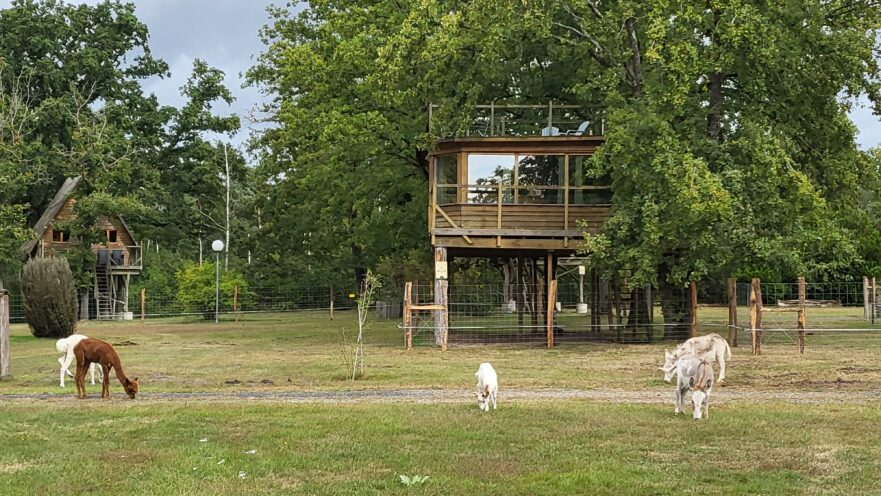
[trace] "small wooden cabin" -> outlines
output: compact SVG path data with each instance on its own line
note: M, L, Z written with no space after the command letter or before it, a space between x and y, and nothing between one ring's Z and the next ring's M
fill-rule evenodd
M91 249L95 256L94 280L91 290L81 293L81 318L85 319L89 317L90 300L94 301L94 311L98 319L130 318L128 307L130 280L131 276L140 274L143 269L142 251L131 231L122 218L115 216L99 216L94 228L104 233L104 242L92 244ZM63 226L75 219L74 207L77 202L73 195L81 177L67 178L34 227L36 237L24 243L21 249L26 258L36 258L63 254L69 249L79 244Z

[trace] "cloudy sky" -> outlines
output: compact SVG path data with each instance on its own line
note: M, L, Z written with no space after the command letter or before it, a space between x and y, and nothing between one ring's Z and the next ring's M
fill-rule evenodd
M178 90L189 76L194 58L202 59L225 72L227 85L238 98L229 109L217 109L245 116L253 106L261 101L261 96L255 88L242 88L243 74L253 63L255 55L264 49L258 38L258 30L269 20L265 10L268 5L284 5L286 0L134 0L139 18L150 28L150 45L155 55L167 61L172 74L171 78L150 80L145 85L147 91L155 93L163 104L178 105L184 102ZM859 142L864 148L881 144L881 120L866 107L853 109L852 117L860 129ZM246 137L249 124L244 121L245 130L236 139L240 142ZM8 7L12 0L0 0L0 8ZM96 0L84 1L94 4Z

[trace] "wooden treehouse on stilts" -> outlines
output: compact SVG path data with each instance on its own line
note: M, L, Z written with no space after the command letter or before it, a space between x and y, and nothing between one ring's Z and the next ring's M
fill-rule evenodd
M524 279L524 267L532 273L528 290L515 290L510 306L517 309L517 326L530 328L552 347L558 327L555 314L558 266L568 273L578 269L571 263L585 232L598 233L610 211L612 193L608 178L595 178L591 172L590 158L603 144L604 123L601 111L577 106L549 105L486 105L477 107L478 116L468 130L451 133L432 127L432 134L439 137L429 156L430 173L428 225L435 261L434 301L430 308L409 303L416 311L423 309L434 313L436 345L443 346L457 339L456 313L449 310L457 303L449 301L453 262L457 258L476 257L498 259L516 269L518 285ZM616 300L608 293L602 305L594 297L592 317L594 326L602 306L610 305ZM526 322L522 309L531 305L531 322ZM582 282L582 294L578 312L586 314ZM409 328L413 313L405 311L405 328ZM430 106L429 121L440 109ZM589 284L595 283L596 275L591 271ZM412 338L409 331L405 337L410 347ZM580 269L582 281L586 270Z
M81 291L78 296L80 301L80 319L88 319L92 315L99 319L131 319L133 315L129 311L129 292L131 277L139 275L143 271L142 251L129 228L120 216L99 216L92 228L101 233L101 241L90 245L95 258L91 288ZM72 237L66 225L75 220L74 208L76 203L74 192L81 178L75 177L66 180L49 204L43 214L34 226L36 237L24 243L21 248L26 259L54 256L64 256L66 252L79 245L79 240Z

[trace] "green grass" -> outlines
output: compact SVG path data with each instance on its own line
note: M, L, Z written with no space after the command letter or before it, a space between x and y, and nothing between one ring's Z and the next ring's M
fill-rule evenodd
M116 344L126 373L141 378L143 391L161 392L184 391L383 389L412 388L470 388L478 363L490 360L499 371L505 388L646 389L665 388L656 367L662 363L664 345L563 344L552 350L525 345L455 346L446 352L424 346L407 353L396 322L374 322L366 334L366 379L355 383L347 380L342 358L344 329L351 340L355 333L354 312L337 312L335 321L329 321L325 313L310 313L249 316L241 322L226 321L216 324L187 319L149 320L145 325L135 322L91 322L82 324L77 331ZM831 388L850 390L881 390L881 366L878 362L881 340L881 332L808 337L807 354L799 356L794 345L779 339L765 345L763 356L752 357L747 346L735 349L729 372L730 388L825 390ZM64 391L59 388L54 340L33 338L25 325L14 325L11 346L11 376L0 381L0 393L75 393L71 379ZM122 394L114 378L112 393ZM98 394L100 386L89 386L90 394Z
M713 409L710 420L698 422L684 416L674 417L669 407L571 402L503 404L499 410L484 415L471 403L436 405L396 404L320 405L147 404L119 401L103 404L96 401L71 406L54 403L6 405L0 418L0 486L4 495L69 494L495 494L507 495L611 494L866 494L877 490L881 481L881 446L875 433L881 418L878 406L819 406L731 404ZM431 476L424 486L407 490L398 480L399 474Z
M58 392L62 401L0 400L0 494L506 494L866 494L881 489L881 444L876 433L881 416L880 402L864 398L852 405L729 402L712 406L711 419L699 422L672 415L672 405L627 404L626 390L670 391L657 370L664 345L565 344L553 350L526 346L457 346L444 353L428 347L406 352L395 322L375 322L367 334L367 378L348 382L342 360L342 331L354 335L354 313L339 311L333 323L320 313L248 316L241 322L206 323L185 319L156 320L145 323L84 323L78 331L116 344L126 371L141 378L143 391L317 390L435 388L471 390L478 362L491 360L502 378L501 407L490 414L479 413L469 393L457 404L396 403L292 404L275 402L127 401L113 378L111 402L98 400L99 386L91 386L92 401L76 401L71 380L63 391L58 388L54 340L33 339L25 326L15 326L12 339L12 376L0 381L0 393ZM772 342L758 358L739 347L730 365L728 389L744 391L881 390L880 339L861 335L809 336L807 355L798 356L792 344ZM504 390L550 388L621 390L623 404L577 401L505 401ZM400 474L431 476L424 486L407 489L397 480Z

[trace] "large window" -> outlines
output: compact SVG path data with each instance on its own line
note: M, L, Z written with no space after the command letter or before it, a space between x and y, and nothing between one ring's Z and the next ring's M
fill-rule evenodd
M563 186L565 170L564 171L565 157L561 155L521 155L518 162L518 193L516 202L523 204L563 204L563 197L560 190Z
M607 175L598 175L592 168L590 156L584 155L570 155L569 160L569 204L611 204L611 189L607 186L611 185L611 178Z
M474 204L497 204L501 198L502 204L540 204L561 205L567 202L576 205L611 203L610 178L606 176L599 177L591 168L590 155L569 155L567 168L567 155L511 154L495 154L469 153L463 164L457 164L457 154L437 156L435 163L435 175L437 190L437 203L442 204L456 203L462 200ZM467 170L458 170L459 165Z
M458 181L457 164L457 156L453 154L449 155L443 155L438 157L435 162L435 173L437 188L437 200L438 204L449 204L457 202L457 186Z
M468 185L513 185L514 164L515 155L493 155L471 154L468 157Z

